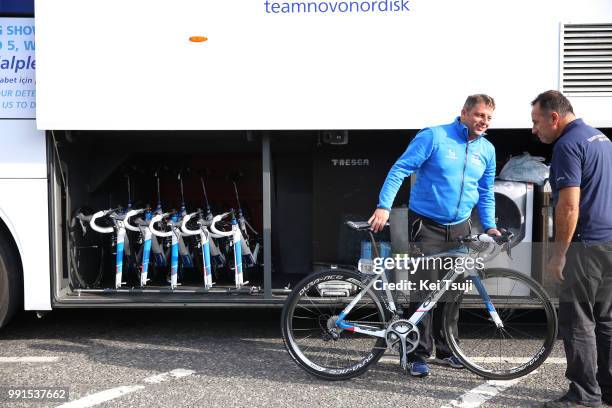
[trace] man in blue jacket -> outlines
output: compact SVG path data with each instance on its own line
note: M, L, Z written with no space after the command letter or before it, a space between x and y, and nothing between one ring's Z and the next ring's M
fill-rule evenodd
M450 124L422 129L413 139L404 153L393 166L387 176L380 193L377 208L369 221L374 232L381 231L387 221L396 195L404 179L416 171L416 181L410 192L408 220L410 241L418 243L418 249L426 255L448 249L447 243L460 236L469 234L471 229L470 218L472 209L477 206L480 219L485 231L491 235L500 235L495 224L495 204L493 187L496 168L495 150L492 144L483 137L490 124L495 106L493 98L483 94L475 94L467 98L459 116ZM463 368L448 346L442 330L442 307L427 314L419 324L421 339L416 349L407 356L408 368L411 375L424 378L430 371L427 360L431 357L435 341L436 362L456 368ZM410 293L411 301L407 316L413 313L428 293L416 290ZM419 270L413 277L417 279L441 279L446 271L435 271Z

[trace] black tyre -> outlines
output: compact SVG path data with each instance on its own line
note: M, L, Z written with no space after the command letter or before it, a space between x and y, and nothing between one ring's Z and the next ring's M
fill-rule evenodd
M362 374L373 364L377 362L386 350L386 339L345 331L339 332L335 340L329 329L334 327L334 319L354 298L359 293L364 291L366 285L362 282L363 276L355 272L335 269L321 272L309 276L296 285L284 305L281 321L282 336L286 347L293 360L306 371L320 378L328 380L345 380ZM378 291L368 290L345 318L346 322L359 323L380 329L386 329L389 315L385 302Z
M0 232L0 328L4 327L10 320L18 310L22 308L23 299L21 265L14 248L9 242L3 232Z
M540 285L529 277L513 270L497 268L480 271L480 279L488 294L503 325L500 329L493 321L485 303L479 295L473 278L467 277L465 282L472 283L472 289L463 293L455 294L454 299L446 304L444 313L443 326L450 348L470 371L489 379L506 380L517 378L527 374L540 366L552 351L557 333L557 319L555 310L548 296Z
M71 288L76 289L99 288L102 280L104 269L104 239L100 235L89 227L89 220L94 211L89 208L80 208L75 210L68 226L69 246L69 275ZM83 221L78 221L81 216Z

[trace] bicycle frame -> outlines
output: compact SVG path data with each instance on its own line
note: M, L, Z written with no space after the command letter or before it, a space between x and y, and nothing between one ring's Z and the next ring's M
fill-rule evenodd
M117 209L99 211L93 215L90 221L90 225L92 229L100 233L116 233L116 246L115 269L115 286L116 290L122 286L123 260L125 249L125 244L128 243L128 251L129 249L129 242L127 238L125 224L124 220L127 213L119 213ZM96 224L96 219L107 216L109 216L113 222L114 227L101 227Z
M140 286L145 286L148 281L148 274L149 262L152 245L152 237L153 235L148 225L152 218L152 212L148 209L140 209L136 210L132 210L128 211L125 217L125 225L128 230L139 232L143 238L143 250L140 268ZM131 217L144 213L144 218L137 227L129 223Z
M250 282L243 280L242 246L243 238L239 226L233 211L231 212L215 216L210 226L212 232L217 235L221 236L230 237L232 241L234 256L235 286L238 290ZM216 228L215 224L226 216L231 214L231 231L221 231Z
M205 289L209 289L213 286L210 250L211 235L206 226L201 212L199 211L184 216L181 223L181 230L183 235L188 236L199 236L202 256L202 270ZM196 230L191 230L187 228L187 223L194 215L199 215L198 224L200 228Z
M210 238L208 242L211 261L214 262L215 267L221 268L225 266L226 258L220 250L216 240L224 237L214 234L210 233ZM200 177L201 184L203 192L205 203L205 214L203 217L204 227L209 227L212 223L214 217L211 210L211 207L208 200L204 178Z
M386 329L380 330L375 330L371 327L366 325L354 324L343 321L356 304L360 301L364 294L371 290L373 286L380 278L383 282L383 289L386 294L390 310L394 315L397 314L397 308L392 298L385 272L383 272L371 280L367 285L351 302L340 314L336 322L336 326L341 329L346 331L364 334L376 337L385 338L386 334ZM459 276L466 274L470 276L492 319L498 328L503 328L503 323L499 317L497 312L477 272L472 268L459 273L455 268L448 272L443 279L451 284L456 281ZM431 292L425 300L419 307L410 317L407 321L415 327L423 318L437 303L440 299L447 291L447 286L441 286ZM424 257L423 260L452 256L456 257L460 253L456 251L449 251ZM374 248L377 256L379 255L375 245ZM465 256L470 256L469 251Z
M149 224L149 228L153 234L159 237L171 237L172 241L171 246L170 273L170 286L173 291L178 285L178 261L179 255L178 240L181 233L178 224L178 215L173 213L165 213L153 216ZM169 217L168 223L170 227L170 231L160 231L155 228L155 223L156 223L167 217Z

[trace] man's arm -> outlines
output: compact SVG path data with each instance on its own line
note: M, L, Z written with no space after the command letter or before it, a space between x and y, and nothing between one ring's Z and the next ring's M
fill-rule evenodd
M555 208L555 255L565 255L574 235L576 228L578 219L580 199L580 187L567 187L560 190L559 195L558 202Z
M547 265L547 271L555 280L560 281L564 280L562 272L566 262L566 253L575 232L579 215L580 193L580 188L582 177L583 152L580 146L572 143L564 143L562 139L555 145L551 162L551 174L554 174L556 184L559 194L555 204L555 242L553 254Z
M429 128L425 128L410 142L406 150L391 168L380 191L377 208L368 221L371 225L374 232L382 230L389 218L390 210L396 195L403 182L404 178L409 176L420 167L425 160L431 155L434 147L434 132Z
M566 262L566 254L575 232L579 215L580 193L580 187L564 187L559 192L558 202L555 207L555 242L553 255L548 264L547 270L554 278L560 281L564 279L562 272Z
M478 187L479 199L477 205L479 217L485 232L491 235L501 235L497 229L495 222L495 208L494 185L494 181L496 170L496 157L494 149L493 152L487 164L487 166L483 175L478 182Z

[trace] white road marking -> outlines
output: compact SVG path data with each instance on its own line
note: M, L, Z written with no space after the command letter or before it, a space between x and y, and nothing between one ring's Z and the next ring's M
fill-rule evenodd
M399 364L399 356L391 354L385 354L378 362L385 363L394 363ZM563 357L548 357L544 362L544 364L566 364L566 359ZM478 363L495 362L499 361L499 357L475 357L470 360ZM526 362L532 358L524 357L508 357L503 360L507 362L517 363ZM263 348L263 350L276 352L283 353L288 353L284 348Z
M86 396L86 397L60 405L58 408L88 408L122 396L145 388L145 386L139 385L134 386L122 386L110 389Z
M56 408L86 408L94 406L110 400L118 398L124 395L144 389L146 385L137 385L133 386L122 386L102 391L61 405ZM143 381L149 384L156 384L170 380L185 377L196 373L192 370L180 369L176 369L169 372L159 374L145 378Z
M463 394L459 399L451 401L447 404L444 405L440 408L476 408L483 404L483 403L521 381L525 378L538 372L533 370L533 372L525 376L515 379L506 381L490 380L485 383L478 386Z
M180 378L191 375L196 372L192 370L180 369L176 369L169 372L160 374L145 378L144 382L152 384L160 383L169 380L173 378Z
M502 360L506 362L517 363L525 363L532 359L531 358L523 357L507 357ZM497 362L500 361L499 357L477 357L473 359L473 361L479 363ZM550 357L545 360L544 364L566 364L566 359L564 358L554 357Z
M555 357L548 357L544 362L544 364L566 364L566 358ZM499 358L493 357L477 357L470 359L477 363L494 362L499 361ZM388 363L399 363L399 356L387 355L381 358L379 362ZM513 358L505 358L504 361L508 362L517 363L526 362L530 360L530 358L524 357L515 357Z
M59 357L42 357L29 356L25 357L0 357L0 363L42 363L55 362L59 360Z

